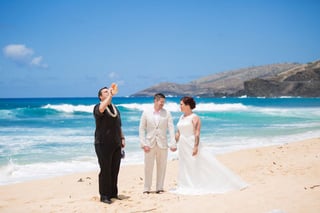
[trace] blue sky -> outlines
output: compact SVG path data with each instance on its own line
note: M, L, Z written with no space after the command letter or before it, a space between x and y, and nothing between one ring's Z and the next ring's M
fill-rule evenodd
M119 86L119 96L126 96L161 82L186 83L198 78L220 72L253 66L289 62L306 63L320 59L320 2L316 0L286 0L253 1L177 0L115 0L111 1L79 0L0 0L0 98L17 97L95 97L98 89L115 81Z

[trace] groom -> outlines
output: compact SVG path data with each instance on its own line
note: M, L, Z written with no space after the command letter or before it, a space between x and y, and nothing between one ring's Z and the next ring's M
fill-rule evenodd
M154 161L156 161L157 168L156 189L156 193L160 193L165 192L163 188L165 176L167 162L168 150L168 143L167 132L169 132L170 138L170 147L171 151L176 151L176 144L175 139L173 122L172 118L171 113L163 108L165 101L165 97L162 93L158 93L154 95L154 106L150 109L143 112L140 120L139 131L140 144L142 149L144 150L144 171L145 175L144 182L144 193L149 194L151 190L153 169L154 167Z

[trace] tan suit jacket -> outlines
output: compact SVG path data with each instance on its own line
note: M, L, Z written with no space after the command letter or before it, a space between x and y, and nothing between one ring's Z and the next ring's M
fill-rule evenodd
M154 112L153 108L150 110L145 110L141 117L139 128L139 135L140 143L141 147L148 146L152 148L157 144L161 149L167 149L168 147L176 147L174 128L172 117L170 112L164 109L161 109L159 119L155 119ZM169 131L169 138L166 137ZM168 145L168 138L169 140L169 146Z

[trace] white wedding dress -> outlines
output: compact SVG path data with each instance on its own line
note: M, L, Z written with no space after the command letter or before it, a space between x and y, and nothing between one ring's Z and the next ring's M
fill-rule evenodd
M193 195L217 193L222 193L233 190L239 190L248 187L246 183L224 166L215 158L213 154L202 148L200 142L197 156L192 156L193 146L194 148L195 139L192 121L194 113L185 117L182 115L179 120L177 126L180 133L180 137L178 143L179 161L178 184L177 188L173 192L175 193Z

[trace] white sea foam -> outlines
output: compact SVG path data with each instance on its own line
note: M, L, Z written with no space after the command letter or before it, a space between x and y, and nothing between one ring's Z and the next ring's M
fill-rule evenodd
M54 109L54 110L67 113L82 112L92 113L94 105L80 105L64 104L56 105L50 104L48 104L42 107L45 109Z
M0 166L0 185L4 185L22 182L31 180L40 179L59 176L73 173L93 171L99 171L99 166L95 155L90 156L85 156L79 157L73 160L62 161L58 159L54 162L43 162L26 164L16 163L11 160L10 159L9 163L3 166ZM122 160L122 165L142 164L143 160L143 155L141 150L138 152L132 152L126 154L126 158Z
M83 161L78 160L65 162L62 161L49 163L35 163L23 165L14 163L11 160L9 164L4 166L0 167L0 185L3 185L15 183L22 182L30 180L48 178L77 172L81 172L97 170L98 166L95 159L81 160Z
M212 112L229 111L243 111L248 110L248 107L240 103L228 104L224 104L206 103L207 104L203 103L197 105L195 111L203 111Z
M242 111L259 112L271 115L275 114L276 115L284 115L288 114L293 115L298 115L306 112L314 114L318 116L320 115L320 111L316 107L314 108L310 107L301 111L301 108L284 108L262 107L257 107L247 106L241 103L224 103L220 104L212 103L200 103L196 105L195 112L215 112ZM82 105L62 104L58 105L48 104L41 108L48 109L52 109L60 112L69 113L81 112L92 113L94 105ZM128 104L121 104L117 105L125 108L129 110L138 111L143 111L149 109L153 107L153 103L145 103L141 104L137 103L130 103ZM180 112L180 107L178 103L170 102L165 103L165 108L171 112ZM10 111L1 110L1 115L6 116L10 119L11 114Z
M0 118L3 119L12 119L16 116L12 113L12 110L6 110L2 109L1 111L0 109Z
M239 111L248 110L248 107L240 103L230 104L224 104L206 103L200 103L196 105L196 107L195 111L215 112L224 111ZM141 111L152 108L153 107L153 103L147 104L141 104L134 103L130 104L122 104L120 105L128 109ZM180 105L176 103L171 102L167 102L169 103L166 103L164 108L170 111L171 112L180 112Z
M228 137L224 136L220 137L219 136L211 135L202 136L201 139L202 144L205 146L215 154L220 154L239 150L251 148L261 147L275 145L280 145L293 142L301 141L305 140L319 137L320 133L320 130L311 131L294 134L274 135L248 136L250 137L242 136L237 135Z
M57 158L56 161L24 164L18 163L10 159L9 163L0 167L0 185L3 185L15 183L36 179L40 179L57 176L73 173L91 171L99 171L97 160L93 150L93 144L88 146L92 148L86 155L84 154L86 150L82 150L79 148L72 151L72 149L64 150L71 155L73 151L78 152L82 152L81 156L74 158L74 160L68 160L64 161ZM274 145L278 145L306 139L319 137L320 131L310 131L298 134L278 136L267 136L244 137L236 135L232 137L209 135L203 135L201 138L201 144L214 154L220 154L243 149ZM128 142L126 149L126 158L122 161L122 165L135 164L143 164L143 153L139 146L138 136L130 136L127 138ZM178 152L169 152L168 160L178 159ZM20 152L20 148L16 147L16 153ZM21 146L26 146L26 144L21 144ZM37 152L35 149L33 152Z
M288 117L286 116L293 117L311 117L309 118L315 117L319 117L320 115L320 113L319 108L314 107L304 108L285 108L265 107L253 107L249 106L247 109L251 112L255 112L262 113L268 115L273 115L279 117Z

